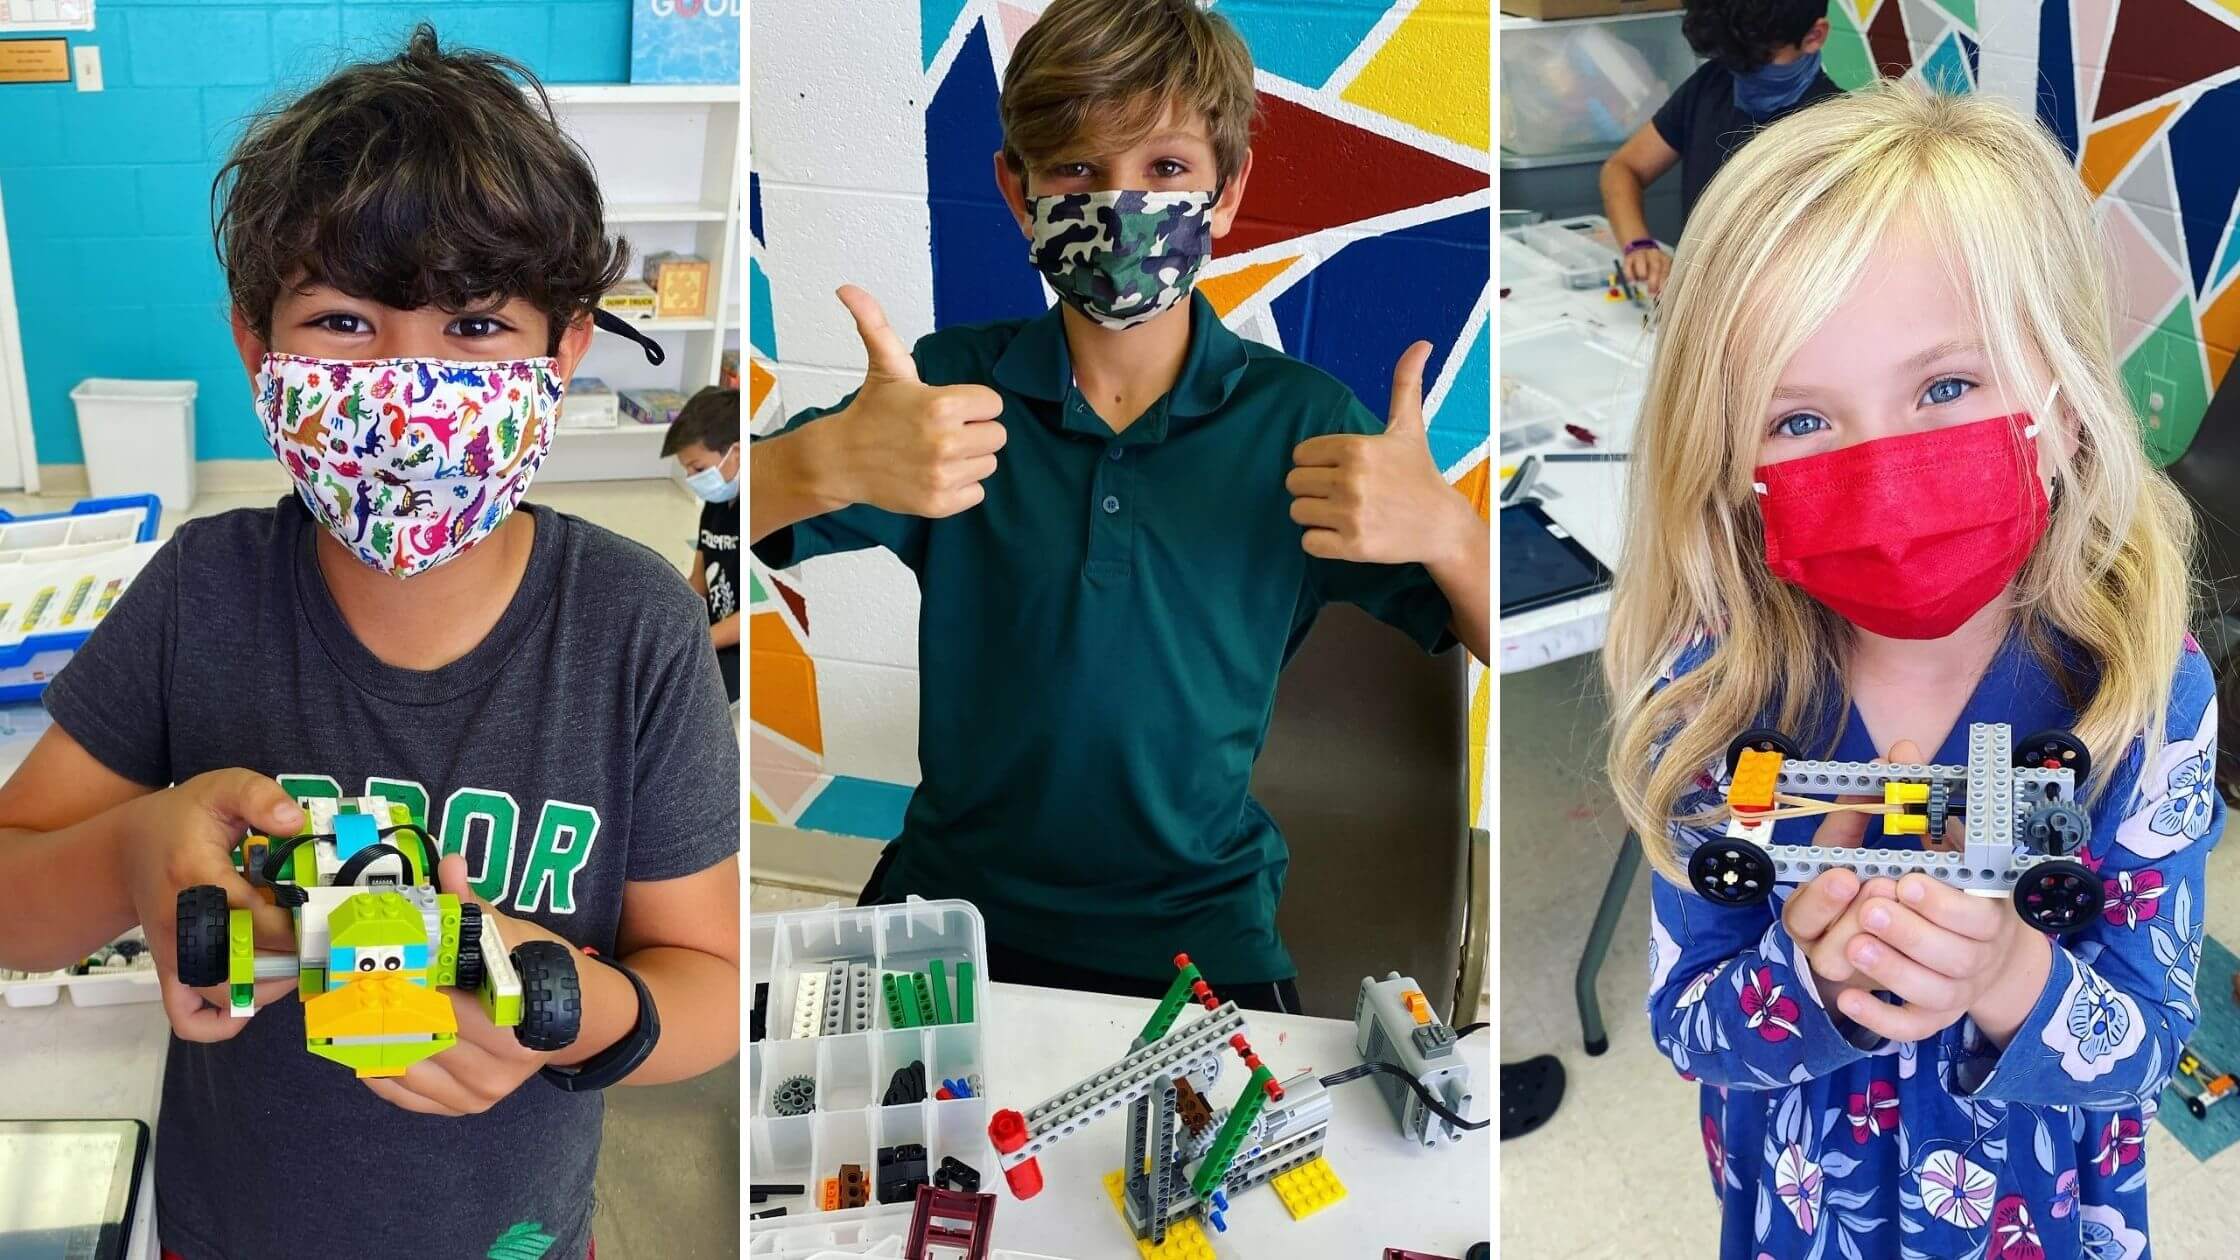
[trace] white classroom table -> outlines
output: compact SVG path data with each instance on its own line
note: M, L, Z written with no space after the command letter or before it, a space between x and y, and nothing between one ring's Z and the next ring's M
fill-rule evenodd
M151 1138L125 1255L133 1260L155 1260L159 1253L155 1232L154 1133L169 1028L160 1002L79 1008L66 993L50 1005L16 1008L0 1005L0 1119L137 1119L149 1125Z
M1499 300L1500 331L1504 339L1561 326L1575 327L1583 338L1591 331L1638 357L1643 384L1654 341L1639 305L1607 299L1605 289L1571 290L1554 281L1503 280L1510 296ZM1540 465L1535 484L1556 493L1543 501L1543 510L1615 573L1625 524L1623 493L1628 464L1621 462ZM1512 673L1599 651L1606 627L1610 595L1605 591L1501 619L1500 672ZM1567 451L1627 451L1632 437L1632 416L1616 424L1605 420L1597 429L1600 442L1590 447L1561 434L1551 441L1508 451L1498 451L1496 472L1520 463L1527 455ZM1495 495L1505 477L1495 476Z
M1347 1198L1294 1223L1271 1188L1259 1187L1233 1198L1225 1233L1208 1232L1217 1254L1229 1260L1372 1260L1390 1246L1453 1258L1491 1237L1493 1128L1465 1134L1461 1142L1430 1149L1404 1140L1376 1085L1365 1079L1331 1087L1332 1112L1325 1155ZM988 987L990 1034L985 1041L990 1107L1025 1110L1122 1056L1157 1002L992 982ZM1122 1161L1126 1117L1114 1115L1089 1126L1039 1156L1045 1189L1023 1203L1011 1195L990 1151L982 1169L982 1189L996 1192L995 1248L1077 1260L1124 1260L1137 1253L1101 1182ZM1352 1021L1246 1011L1246 1038L1279 1080L1311 1067L1323 1075L1357 1064ZM1465 1114L1473 1120L1487 1118L1493 1093L1488 1029L1461 1040L1460 1053L1469 1066L1473 1097ZM1214 1089L1220 1101L1233 1095L1242 1071L1231 1059Z

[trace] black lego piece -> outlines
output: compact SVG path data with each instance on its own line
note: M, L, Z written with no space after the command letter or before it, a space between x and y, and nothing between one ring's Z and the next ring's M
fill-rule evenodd
M928 1184L926 1147L921 1144L910 1143L880 1148L877 1154L876 1199L881 1205L909 1201L914 1198L916 1187Z
M937 1188L971 1194L978 1193L981 1178L977 1170L953 1156L944 1158L934 1177L934 1184Z
M759 983L755 986L754 997L750 1019L750 1042L758 1042L765 1039L769 988L768 983Z
M927 1076L923 1061L913 1061L906 1066L896 1070L882 1099L882 1105L892 1106L921 1102L927 1097Z

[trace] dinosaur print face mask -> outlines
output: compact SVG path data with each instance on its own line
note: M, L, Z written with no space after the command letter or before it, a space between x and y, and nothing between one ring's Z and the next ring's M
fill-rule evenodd
M518 504L551 446L554 413L563 391L553 358L471 363L431 359L336 361L273 353L264 356L256 380L257 407L268 441L314 517L366 565L401 578L423 573L464 553L490 534Z

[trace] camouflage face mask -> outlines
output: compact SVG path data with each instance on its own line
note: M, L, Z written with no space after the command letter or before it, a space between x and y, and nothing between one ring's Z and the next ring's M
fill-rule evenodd
M1190 292L1194 276L1211 251L1211 211L1217 195L1209 191L1152 192L1119 190L1030 198L1030 261L1044 275L1061 299L1104 326L1118 331L1143 323L1168 310Z

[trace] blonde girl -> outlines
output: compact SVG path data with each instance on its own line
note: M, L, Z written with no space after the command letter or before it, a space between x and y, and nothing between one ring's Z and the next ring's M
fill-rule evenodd
M2175 488L2149 464L2116 373L2104 255L2087 196L2060 149L2033 121L2000 102L1887 83L1803 110L1752 139L1708 188L1680 245L1634 452L1629 529L1604 660L1615 703L1609 777L1655 868L1650 1015L1657 1044L1702 1090L1702 1135L1721 1216L1722 1257L2131 1260L2148 1254L2143 1134L2197 1013L2205 855L2219 833L2212 674L2187 631L2191 520ZM1688 891L1687 858L1724 826L1717 783L1728 741L1752 726L1783 729L1811 756L1963 764L1970 723L2075 731L2094 767L2081 787L2093 832L2079 856L2105 888L2104 910L2058 939L2027 928L2004 899L1971 895L1917 874L1895 881L1835 869L1754 906L1721 905ZM1778 823L1776 843L1910 845L1862 814Z

